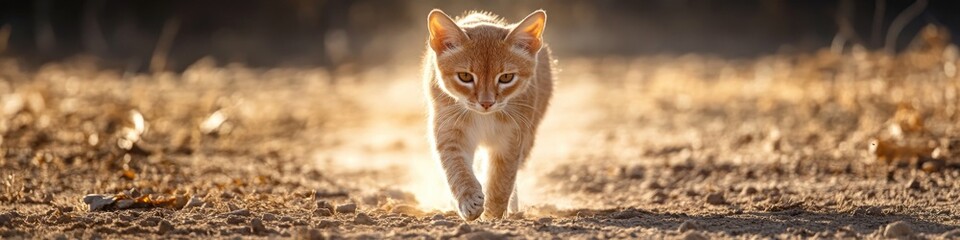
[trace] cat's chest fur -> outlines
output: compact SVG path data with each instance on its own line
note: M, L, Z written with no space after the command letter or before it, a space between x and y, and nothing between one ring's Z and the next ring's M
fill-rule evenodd
M469 113L472 115L470 120L465 128L466 135L482 146L491 147L497 147L511 144L517 129L515 125L512 125L506 113L484 114Z

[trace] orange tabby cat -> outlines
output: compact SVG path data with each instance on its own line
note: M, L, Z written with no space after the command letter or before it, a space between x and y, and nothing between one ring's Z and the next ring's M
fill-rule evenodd
M429 120L431 143L446 175L451 192L456 200L461 218L473 220L483 215L484 220L504 217L509 203L512 212L517 210L515 183L517 172L527 157L534 143L535 132L546 110L553 88L551 56L542 39L546 18L545 11L535 11L517 24L508 24L498 17L488 13L476 12L455 20L439 10L434 10L428 15L429 41L423 69L426 91L429 101ZM482 146L489 151L488 180L483 190L472 169L475 150Z

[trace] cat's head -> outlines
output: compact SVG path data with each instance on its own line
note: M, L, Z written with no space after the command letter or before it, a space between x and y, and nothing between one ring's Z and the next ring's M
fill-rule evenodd
M436 75L441 89L469 109L479 113L486 114L501 111L512 98L528 90L535 77L537 62L537 56L543 44L542 35L547 17L543 9L532 13L519 23L509 25L503 24L494 16L482 13L476 13L461 20L459 24L440 10L433 10L428 17L428 26L430 37L428 44L436 58Z

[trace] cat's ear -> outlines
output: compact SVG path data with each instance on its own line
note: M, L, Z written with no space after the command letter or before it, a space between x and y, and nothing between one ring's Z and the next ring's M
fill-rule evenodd
M463 44L461 43L469 39L465 32L447 15L442 11L438 9L433 9L428 16L428 27L430 34L430 38L429 42L430 46L438 55L445 51Z
M547 16L544 10L537 10L530 14L514 27L504 40L509 41L513 41L517 46L533 55L537 54L543 44L542 35L544 30Z

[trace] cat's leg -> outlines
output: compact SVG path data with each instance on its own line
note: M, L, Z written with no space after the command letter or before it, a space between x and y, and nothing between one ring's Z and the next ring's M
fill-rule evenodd
M457 120L451 116L441 116L436 119L439 126L434 125L434 146L439 158L440 163L446 175L451 192L456 200L459 213L464 220L473 220L479 217L484 210L484 196L481 185L475 176L472 167L473 158L476 147L476 140L470 139L464 126L458 126L459 124L449 123Z
M509 205L508 214L514 214L519 213L519 203L517 189L516 182L514 185L514 189L512 193L510 198Z
M498 219L504 217L508 206L515 191L515 184L518 171L524 159L530 151L530 146L529 141L516 140L511 144L506 144L492 149L490 157L490 163L486 188L487 197L485 203L486 207L483 216L484 219Z

